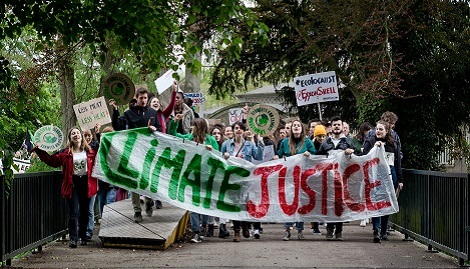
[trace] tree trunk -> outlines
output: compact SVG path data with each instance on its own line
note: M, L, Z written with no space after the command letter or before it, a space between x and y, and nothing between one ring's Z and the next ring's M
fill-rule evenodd
M201 71L194 75L188 67L185 71L184 88L184 92L189 93L200 93L201 91ZM201 61L201 54L197 54L197 60Z
M57 53L59 59L56 66L58 79L60 86L61 103L62 123L62 129L64 133L64 141L66 141L67 133L72 127L76 125L76 117L74 112L73 107L75 100L74 85L75 87L74 74L74 69L72 65L70 56L64 56L66 49L62 44L60 40L57 45Z

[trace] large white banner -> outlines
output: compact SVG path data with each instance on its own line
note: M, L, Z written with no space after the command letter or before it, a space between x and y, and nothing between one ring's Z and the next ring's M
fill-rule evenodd
M111 123L111 118L107 107L106 102L104 97L99 97L73 106L78 123L82 130L93 129L96 124L105 125L103 124Z
M339 100L339 96L337 79L334 71L330 71L321 73L311 74L294 78L295 91L296 95L297 105L300 106L316 103L331 101L335 101Z
M230 158L226 161L219 152L207 150L205 146L158 132L152 133L146 128L130 130L103 134L93 173L93 176L117 186L154 198L164 199L168 203L194 212L236 220L244 220L278 222L293 221L348 221L390 214L399 211L392 182L389 176L389 167L385 160L383 148L375 148L366 156L356 156L348 157L341 153L332 158L299 155L255 165L240 158Z

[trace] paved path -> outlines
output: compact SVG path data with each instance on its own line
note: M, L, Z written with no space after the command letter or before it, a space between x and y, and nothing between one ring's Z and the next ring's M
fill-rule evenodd
M364 228L359 227L358 222L345 224L344 241L327 241L324 236L315 236L311 234L311 230L305 230L306 240L299 241L293 232L293 239L286 242L282 241L283 233L282 224L263 224L264 232L259 240L251 238L247 239L242 238L241 243L235 243L228 239L220 239L216 237L207 238L204 242L196 244L186 243L175 243L165 251L130 249L100 248L97 237L87 246L80 246L76 249L69 249L66 242L54 242L44 247L42 253L36 254L29 254L12 262L12 267L35 268L184 268L204 267L209 268L244 268L248 267L255 268L265 267L270 268L416 268L458 268L457 260L444 254L427 252L427 247L416 242L402 242L403 236L397 232L391 232L390 241L377 244L372 243L371 226Z

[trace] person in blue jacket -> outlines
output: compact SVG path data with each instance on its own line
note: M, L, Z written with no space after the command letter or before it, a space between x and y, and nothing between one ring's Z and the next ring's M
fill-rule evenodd
M254 133L248 130L243 122L235 122L232 127L234 137L225 141L222 145L221 150L225 159L233 157L238 157L250 162L254 159L262 161L264 146L259 138L255 143ZM246 239L250 237L249 229L251 225L251 222L233 220L234 230L235 235L233 241L236 242L240 242L240 228L242 228L243 235ZM254 232L253 234L256 239L260 239L260 230L261 226L259 222L253 222Z

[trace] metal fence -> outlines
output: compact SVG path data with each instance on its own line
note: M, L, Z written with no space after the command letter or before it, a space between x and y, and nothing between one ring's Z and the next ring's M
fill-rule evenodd
M460 266L470 259L469 234L470 216L469 212L470 208L469 199L470 190L469 180L470 174L462 173L447 173L406 169L403 171L405 188L400 192L398 200L400 207L400 212L391 217L391 222L395 229L405 234L405 239L411 237L427 245L429 250L438 249L458 258Z
M456 173L447 173L406 169L403 171L405 187L399 194L400 212L391 217L392 225L395 229L405 234L405 238L411 237L427 245L429 250L438 249L458 258L460 266L470 259L470 239L469 235L470 227L470 186L469 182L470 174ZM41 246L66 234L67 230L67 222L65 201L61 195L61 172L47 172L43 173L35 173L17 174L11 183L10 194L8 198L4 195L4 180L1 176L0 192L2 196L0 207L1 212L0 253L0 262L10 265L13 257Z
M4 176L0 177L0 192L2 195L0 202L1 217L0 248L0 261L2 264L11 265L11 259L16 256L23 253L37 248L41 250L42 245L65 235L67 231L67 220L65 199L62 198L61 193L62 171L51 172L16 174L14 178L11 182L11 186L8 198L5 194Z

